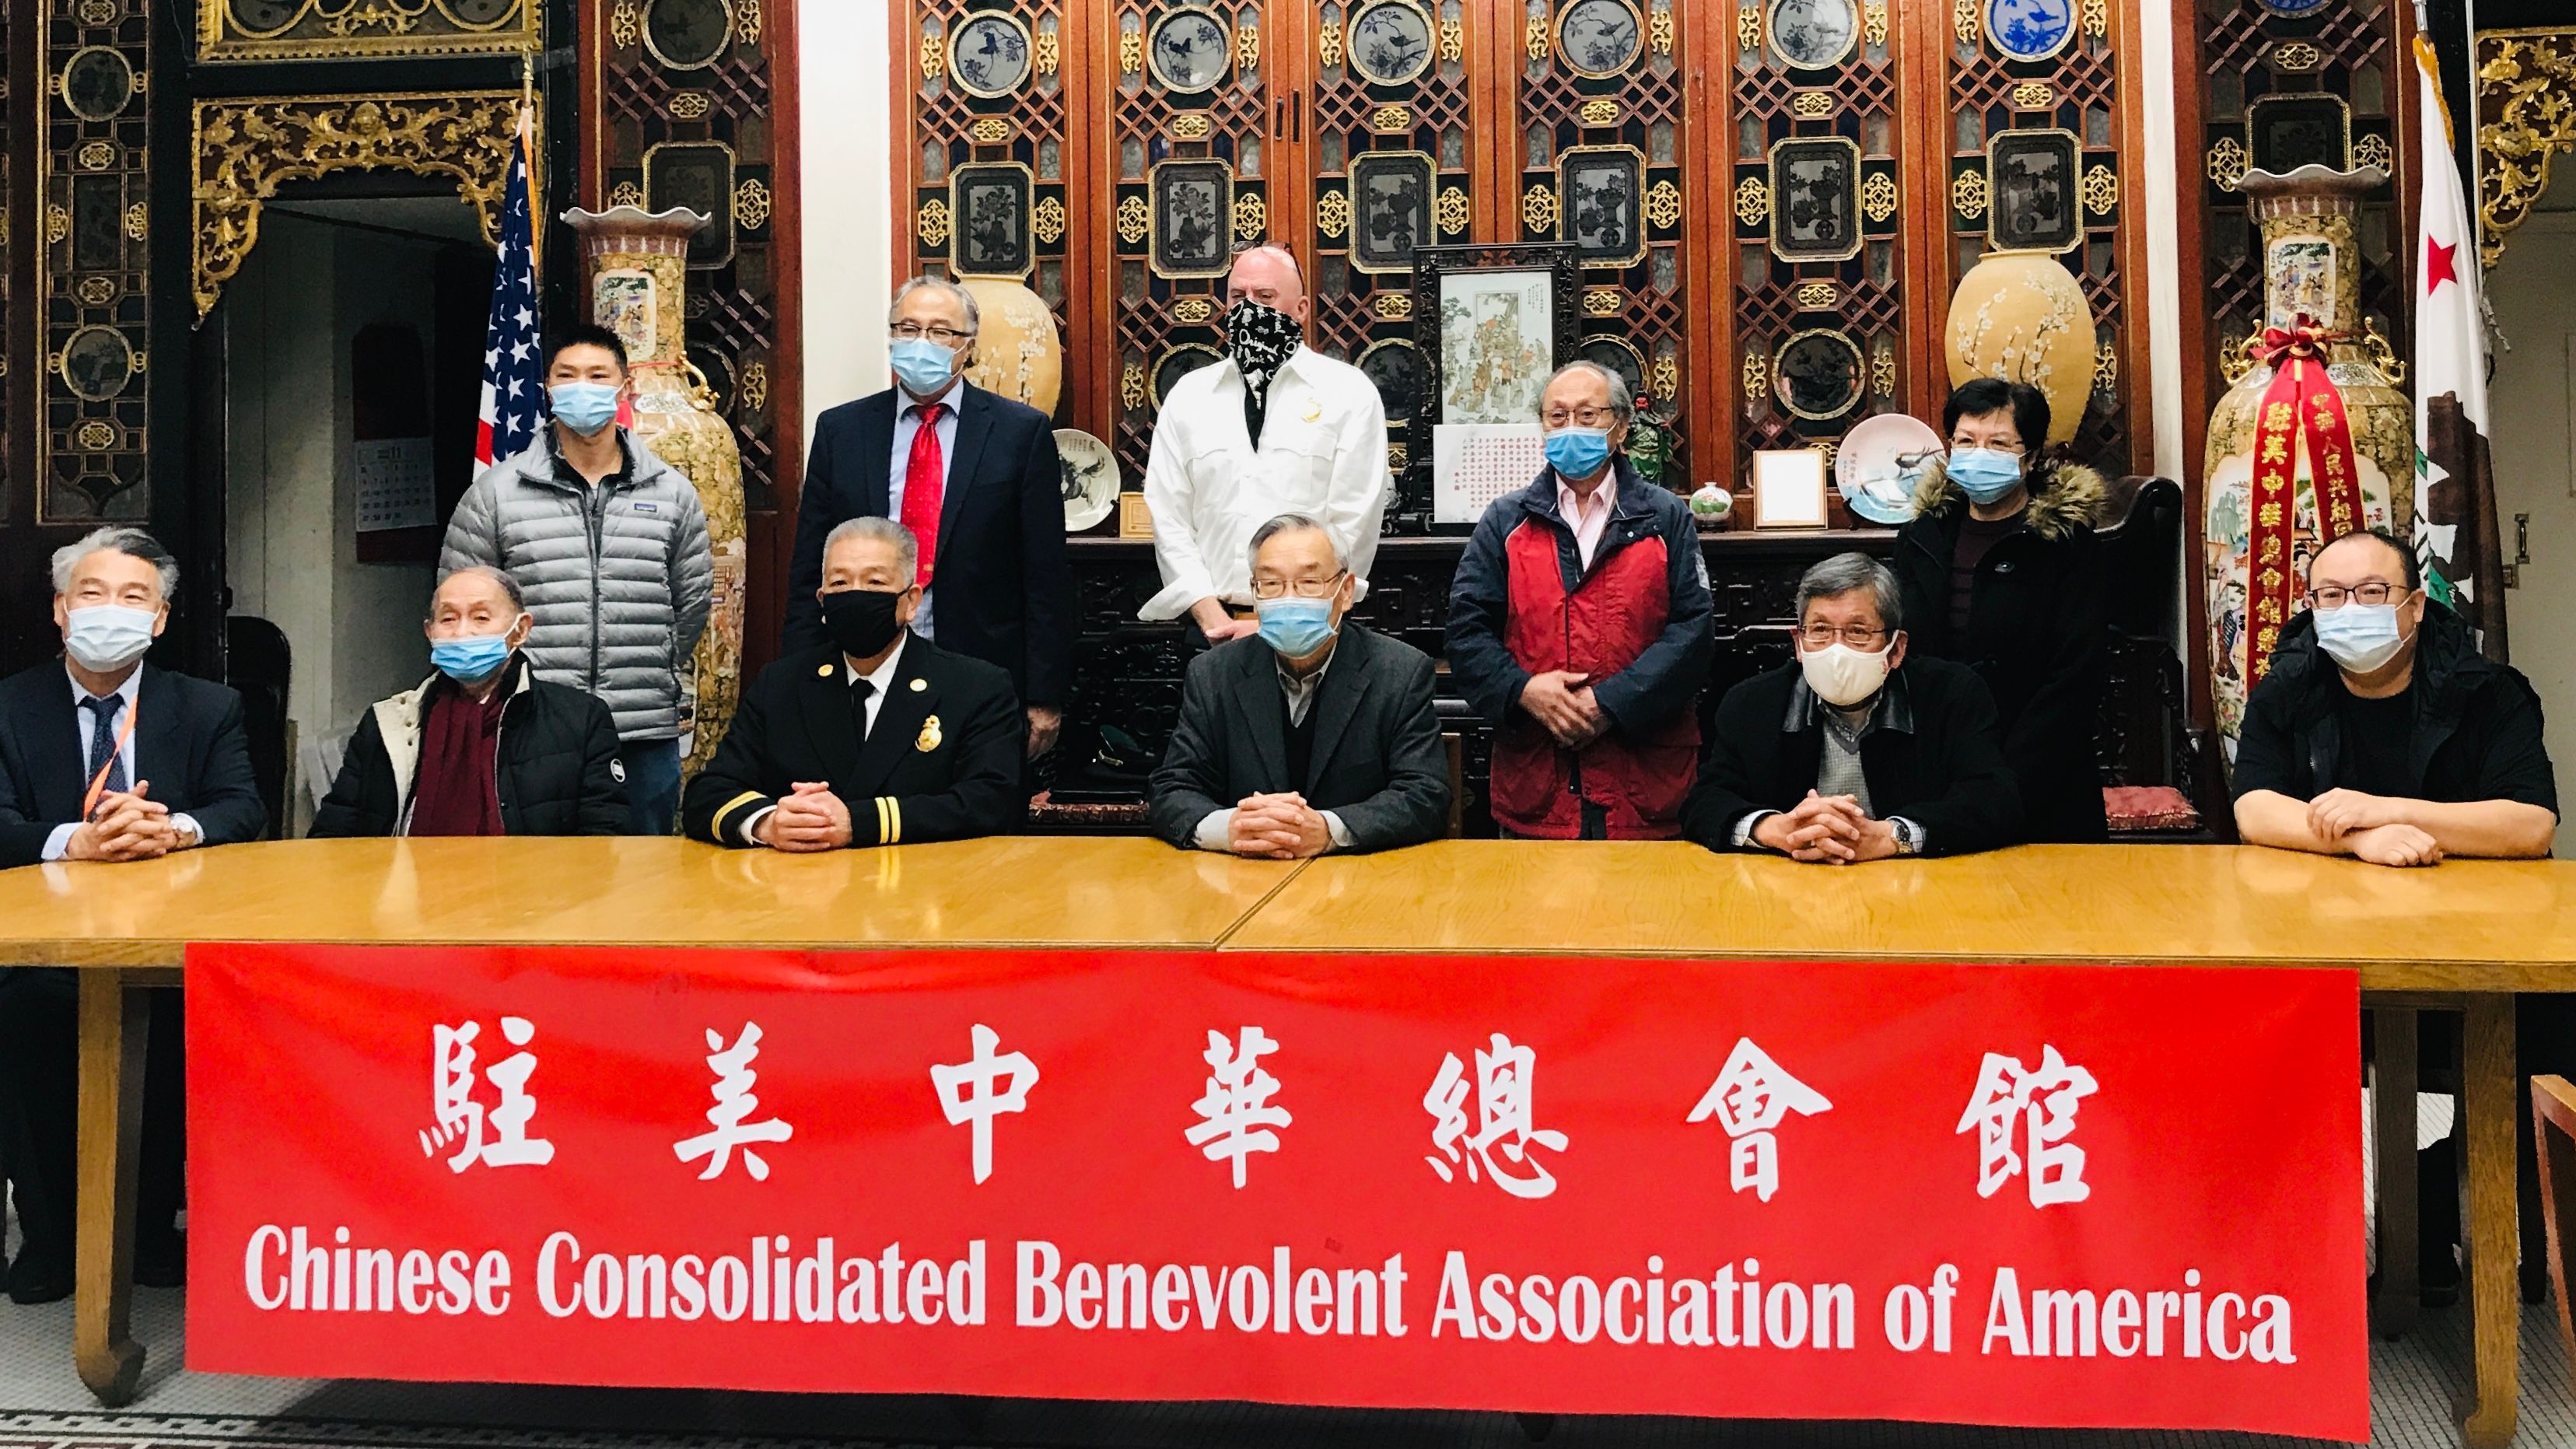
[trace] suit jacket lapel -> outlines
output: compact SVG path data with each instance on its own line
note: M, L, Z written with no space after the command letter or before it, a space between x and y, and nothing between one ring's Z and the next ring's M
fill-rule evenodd
M1374 679L1358 631L1346 629L1309 708L1315 730L1307 779L1296 788L1310 797Z
M822 762L824 779L836 783L852 777L860 754L850 697L851 687L845 680L845 667L836 657L829 665L800 677L795 698L801 719L817 758Z
M942 500L940 534L943 539L953 536L960 513L961 499L972 486L993 422L990 399L970 384L960 389L959 412L954 458L950 459Z
M861 404L857 436L858 466L850 475L861 481L860 513L892 517L897 512L899 475L890 471L893 435L900 390L892 388Z
M1244 662L1235 688L1230 692L1237 708L1244 713L1247 736L1252 742L1257 772L1261 780L1284 782L1277 788L1294 790L1302 787L1288 778L1283 699L1272 651L1264 646L1240 650Z
M155 781L150 798L176 809L186 809L191 797L184 723L176 713L176 696L169 686L169 676L147 664L138 683L134 743L135 780Z
M42 702L28 728L29 770L37 801L37 819L59 821L75 819L90 777L85 764L88 743L85 728L89 716L77 709L67 675L57 685L37 691Z
M927 643L916 636L907 641L894 680L863 745L857 750L851 781L854 797L845 797L846 805L884 792L888 778L907 755L914 753L924 723L938 706L938 689L921 675L919 667ZM923 687L913 688L917 679Z

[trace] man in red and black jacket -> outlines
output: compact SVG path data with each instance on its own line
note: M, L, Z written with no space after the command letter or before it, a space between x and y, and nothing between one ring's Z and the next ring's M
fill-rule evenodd
M1552 377L1541 403L1549 466L1529 488L1492 502L1480 520L1453 582L1445 653L1467 701L1497 725L1491 767L1491 812L1506 835L1553 839L1661 839L1679 835L1681 810L1694 782L1699 744L1696 703L1711 670L1714 606L1694 522L1683 499L1642 479L1621 452L1633 414L1630 397L1618 375L1590 362L1575 362Z

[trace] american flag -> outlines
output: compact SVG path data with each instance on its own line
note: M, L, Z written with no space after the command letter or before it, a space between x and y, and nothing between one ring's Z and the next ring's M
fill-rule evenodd
M541 402L544 364L539 326L526 128L524 124L507 183L487 337L486 368L480 401L476 459L478 472L527 448L543 424Z

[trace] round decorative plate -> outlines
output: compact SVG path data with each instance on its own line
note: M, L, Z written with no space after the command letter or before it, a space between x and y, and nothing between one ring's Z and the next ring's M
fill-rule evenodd
M647 0L641 32L646 50L664 67L675 70L703 69L715 63L728 47L735 22L729 0Z
M1860 401L1866 372L1860 348L1847 334L1833 329L1815 329L1792 334L1774 358L1774 391L1782 406L1795 416L1812 421L1830 421L1841 417Z
M60 355L57 370L65 385L77 396L87 401L104 401L120 394L133 376L135 356L126 337L115 328L91 324L71 334Z
M62 71L62 94L67 108L85 120L102 121L112 119L124 110L134 93L135 76L129 60L120 52L110 47L93 46L77 51Z
M1165 354L1155 367L1151 380L1151 398L1158 411L1169 392L1186 374L1224 361L1222 355L1214 349L1203 345L1192 344L1178 347Z
M985 12L972 16L956 28L949 47L949 70L956 84L968 94L981 98L997 98L1018 90L1030 73L1031 43L1027 28L1016 18L1004 13Z
M1433 57L1433 27L1430 15L1408 0L1381 0L1360 10L1351 24L1347 46L1351 66L1369 81L1384 85L1404 85L1416 79L1430 67Z
M1055 432L1061 466L1066 532L1076 533L1097 525L1113 511L1123 482L1112 450L1100 439L1076 429L1060 429Z
M1232 32L1211 11L1186 8L1167 13L1148 35L1148 63L1154 77L1169 91L1183 94L1208 91L1218 85L1230 70L1233 46Z
M1945 452L1940 437L1932 427L1907 413L1884 413L1864 419L1847 432L1835 456L1837 488L1855 516L1881 525L1899 525L1914 516L1913 493L1925 465Z
M1577 0L1564 11L1557 32L1557 51L1574 73L1591 78L1604 78L1624 72L1643 52L1643 23L1638 11L1624 0Z
M1827 69L1844 63L1856 50L1860 32L1860 20L1854 0L1772 0L1767 19L1771 51L1786 66L1803 69Z
M2011 60L2040 61L2055 57L2069 46L2076 30L2075 0L1984 0L1984 29L1996 49Z

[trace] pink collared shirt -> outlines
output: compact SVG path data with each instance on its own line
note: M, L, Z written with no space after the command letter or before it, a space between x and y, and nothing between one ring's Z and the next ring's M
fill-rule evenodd
M1588 502L1581 498L1560 474L1558 481L1558 501L1560 513L1574 533L1580 566L1587 572L1613 510L1616 477L1605 475L1592 491Z

